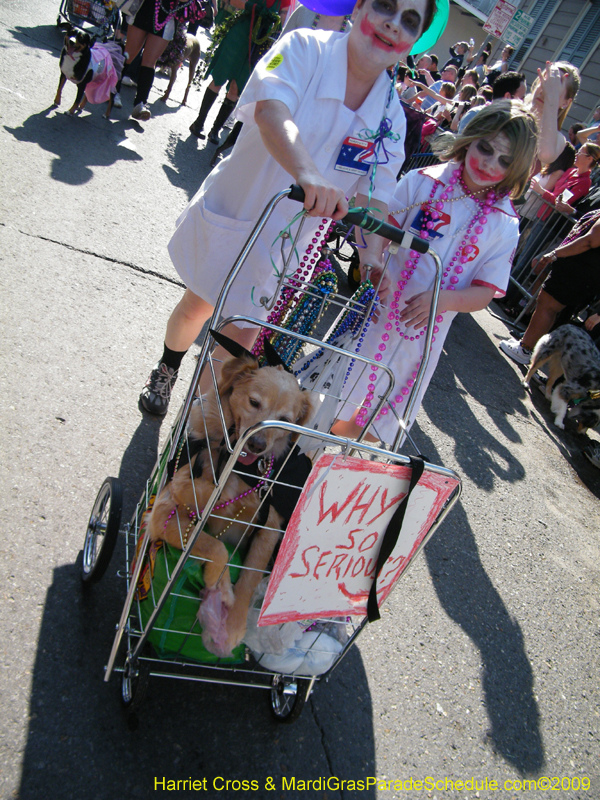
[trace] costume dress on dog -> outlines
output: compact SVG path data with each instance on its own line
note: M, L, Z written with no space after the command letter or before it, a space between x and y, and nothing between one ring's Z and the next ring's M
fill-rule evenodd
M344 105L346 83L348 38L345 33L302 30L294 31L282 37L268 55L259 62L239 100L237 116L245 124L232 152L207 178L178 221L178 226L169 244L169 252L176 270L190 289L212 304L216 303L225 278L268 201L292 183L290 175L268 153L253 117L257 101L273 99L281 100L290 111L306 147L321 174L351 197L357 192L368 194L372 164L357 161L372 141L368 135L378 131L384 112L396 136L384 139L387 158L381 158L376 171L374 197L388 204L394 191L398 166L404 158L405 119L396 94L386 111L390 77L384 72L379 76L362 106L355 112ZM264 320L268 313L259 303L259 297L273 295L277 281L271 257L280 265L280 241L276 238L302 208L299 203L285 199L279 203L230 290L224 311L225 315L245 313ZM320 218L307 217L298 246L299 253L307 246L321 222ZM355 172L345 171L353 155ZM359 144L348 145L348 136Z
M473 285L493 287L498 297L504 295L509 279L511 262L518 240L518 217L510 200L506 197L496 201L492 207L498 211L490 213L476 244L455 285L457 291ZM447 273L448 266L477 210L475 201L467 197L455 202L447 202L430 235L430 244L440 257ZM393 327L381 362L391 368L395 378L395 388L390 396L391 400L411 386L423 354L425 334L416 337L423 329L407 329L408 340L401 338ZM389 212L406 208L418 202L428 203L434 179L446 187L458 164L449 163L410 172L399 181ZM435 322L438 328L426 372L409 423L413 422L438 362L447 333L457 312L447 311ZM433 288L435 265L430 255L420 257L399 301L401 309L405 302L415 295ZM360 372L356 366L348 379L342 398L349 399L354 405L347 404L339 411L339 419L349 419L368 393L370 369ZM374 358L378 354L387 314L385 310L377 323L370 326L360 351L360 355ZM386 443L392 443L398 431L398 421L390 409L371 429ZM401 228L418 234L420 230L421 205L392 217ZM402 249L390 257L388 271L395 289L408 256L408 251ZM401 416L407 392L402 401L397 402L396 412ZM387 378L381 377L381 390L387 389ZM436 199L443 192L440 186L436 193ZM374 392L377 399L377 387Z
M95 75L85 88L85 94L89 102L96 104L108 101L121 75L124 62L124 54L120 45L115 42L108 42L104 44L95 43L91 49L90 67Z

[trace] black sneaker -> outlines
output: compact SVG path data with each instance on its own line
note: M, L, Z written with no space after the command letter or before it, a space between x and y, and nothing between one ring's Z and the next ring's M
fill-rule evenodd
M171 368L162 362L159 362L152 371L139 398L141 406L148 412L155 415L163 416L167 413L172 391L178 376L178 371Z

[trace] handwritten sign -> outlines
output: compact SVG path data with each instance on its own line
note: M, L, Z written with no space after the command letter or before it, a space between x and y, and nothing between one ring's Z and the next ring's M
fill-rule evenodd
M313 618L346 615L364 615L383 535L394 512L408 490L410 467L372 462L361 459L325 454L315 464L288 525L269 583L258 624L267 625ZM410 497L402 529L395 547L378 578L378 602L382 604L433 525L444 504L459 483L458 478L435 474L426 470Z
M501 38L508 25L512 19L517 9L515 5L504 0L497 0L495 5L483 26L483 30L497 38Z

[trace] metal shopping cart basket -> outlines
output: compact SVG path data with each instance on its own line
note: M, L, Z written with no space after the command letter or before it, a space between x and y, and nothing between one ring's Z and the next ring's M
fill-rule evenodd
M121 699L128 714L136 712L150 678L166 677L266 689L274 717L283 723L297 719L316 682L329 676L370 620L378 619L378 608L460 495L460 479L453 471L399 454L406 437L401 423L397 441L379 446L366 441L366 431L394 389L393 373L379 363L388 380L361 435L354 441L320 430L285 419L264 420L235 437L226 422L225 401L215 395L223 433L218 465L210 461L210 495L203 508L190 509L189 522L178 523L179 547L149 539L149 518L181 460L193 464L195 439L190 436L190 419L206 419L207 392L199 392L201 378L216 390L218 362L215 350L220 330L232 321L261 327L261 335L310 349L322 359L346 359L355 369L371 369L376 362L328 341L242 315L219 321L227 293L275 206L285 197L303 200L302 191L294 187L275 196L263 213L225 281L185 400L130 522L120 529L122 493L118 479L106 478L93 507L84 540L81 577L85 586L95 583L106 570L119 532L125 537L127 594L104 675L107 682L115 672L121 674ZM240 644L221 652L199 623L208 596L203 588L203 567L207 559L193 553L209 519L229 528L234 523L243 530L241 545L228 545L227 566L232 582L246 570L244 551L248 542L268 531L283 537L273 560L252 579L256 590L247 608L246 632ZM262 474L261 503L250 521L239 522L224 500L231 475L248 479L244 458L251 438L274 430L291 434L297 442L280 465ZM391 248L400 246L429 251L429 243L354 210L344 221L377 231L392 240ZM268 527L260 506L279 489L296 499L285 531ZM315 291L311 284L303 285L299 272L289 273L283 268L277 291ZM301 481L289 467L302 448L312 459ZM433 251L437 275L428 330L432 332L442 273L440 258ZM427 361L425 357L400 422L409 418ZM338 403L337 389L319 386L320 408ZM353 302L337 293L327 298L347 313ZM369 308L361 308L360 318L368 320ZM275 297L262 299L265 305L274 305Z
M107 39L114 35L118 23L119 15L118 9L112 0L62 0L57 18L57 26L62 26L64 21L83 30L88 30L101 38ZM86 23L92 27L86 29Z

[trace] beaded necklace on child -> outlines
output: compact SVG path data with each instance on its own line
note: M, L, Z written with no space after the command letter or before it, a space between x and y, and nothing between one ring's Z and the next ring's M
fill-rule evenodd
M460 245L444 269L441 284L441 290L454 291L464 269L464 265L469 261L490 214L499 210L492 204L503 196L492 187L487 191L485 198L480 200L475 196L483 193L486 189L471 193L463 179L464 164L460 164L452 173L447 186L436 178L427 201L421 201L391 214L402 214L420 205L423 214L420 233L421 238L428 239L446 204L470 198L477 204L477 210L467 226ZM422 256L416 251L411 249L399 277L387 315L383 333L374 361L382 361L394 328L400 339L407 341L415 341L426 335L427 325L412 336L400 318L400 300ZM358 426L364 426L375 392L378 366L374 366L369 377L368 392L356 418ZM422 360L422 355L407 382L389 403L392 409L402 403L411 390ZM437 315L433 333L437 333L445 315L443 311ZM375 419L378 420L389 413L389 408L385 405ZM457 189L461 189L463 194L450 197ZM438 199L434 197L441 186L442 191Z

